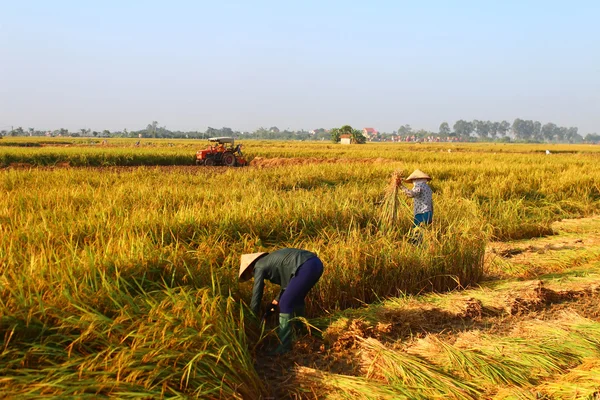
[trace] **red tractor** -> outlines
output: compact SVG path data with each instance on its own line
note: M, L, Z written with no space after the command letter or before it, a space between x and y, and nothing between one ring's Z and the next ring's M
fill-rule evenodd
M196 165L213 166L228 166L232 167L237 166L246 166L247 162L243 156L240 143L236 147L234 144L234 138L230 137L215 137L208 140L216 145L210 145L205 149L197 151L196 156Z

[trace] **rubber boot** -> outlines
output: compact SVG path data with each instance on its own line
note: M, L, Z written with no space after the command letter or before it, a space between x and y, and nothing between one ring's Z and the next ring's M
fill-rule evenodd
M287 313L279 313L279 330L278 335L280 343L275 350L269 353L269 355L278 355L286 353L290 351L292 346L292 327L290 322L291 314Z

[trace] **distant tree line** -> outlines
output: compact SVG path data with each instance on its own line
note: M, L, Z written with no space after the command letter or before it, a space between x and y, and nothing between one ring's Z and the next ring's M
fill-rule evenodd
M70 131L64 128L49 131L30 128L26 130L21 127L18 127L11 130L0 130L0 136L40 136L63 137L85 137L110 138L108 137L121 138L125 137L134 138L158 138L181 139L207 139L212 137L225 136L240 138L255 139L300 140L329 140L329 133L323 129L320 133L313 133L303 130L291 130L287 129L281 130L275 126L268 128L261 127L252 132L248 132L236 131L228 127L217 128L209 127L204 131L197 130L193 131L173 131L168 129L164 126L160 126L157 121L153 121L143 129L129 131L126 129L119 131L111 131L107 130L97 131L92 131L91 129L83 128L76 131Z
M217 128L209 127L204 131L171 131L154 120L143 129L129 131L125 129L118 131L93 131L85 127L74 132L63 128L49 131L18 127L8 130L0 130L0 136L45 136L92 137L103 138L114 137L188 139L206 139L211 137L226 136L248 139L281 140L331 140L338 142L341 135L347 134L351 136L353 142L396 140L400 137L409 137L415 140L430 138L455 138L464 141L503 141L532 142L575 143L600 143L600 134L590 132L584 137L578 133L578 127L562 127L550 122L543 124L538 121L516 118L512 124L507 121L496 122L476 120L470 121L458 120L452 126L447 122L441 122L438 132L433 132L422 129L414 130L407 124L390 133L380 132L365 138L360 131L346 125L339 128L326 129L320 128L309 131L301 130L280 129L275 126L268 128L261 127L252 132L245 132L234 130L228 127Z
M550 122L543 125L540 121L526 120L518 118L511 124L507 121L496 122L475 120L471 121L460 120L456 121L451 132L448 124L444 122L440 125L439 132L440 135L455 136L466 138L474 136L481 139L499 139L509 137L517 141L530 142L555 142L580 143L589 138L583 138L578 132L578 127L562 127ZM594 138L592 133L590 139Z
M417 138L435 137L450 138L458 138L464 141L505 141L528 142L580 143L586 142L591 143L600 143L600 135L591 132L584 137L579 134L577 127L562 127L550 122L542 125L540 121L526 120L516 118L512 124L507 121L498 122L475 120L471 121L461 120L456 121L452 127L446 122L441 123L437 133L424 130L413 131L410 125L402 125L395 134L405 137L409 136Z

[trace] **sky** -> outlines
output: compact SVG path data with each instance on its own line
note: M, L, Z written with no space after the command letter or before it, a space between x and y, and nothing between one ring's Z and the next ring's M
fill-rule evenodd
M577 127L582 135L600 130L600 1L507 0L448 1L326 1L176 1L20 1L0 0L0 130L15 127L42 129L138 130L155 121L171 130L204 130L208 127L252 131L258 128L303 129L329 128L349 124L356 128L372 127L388 133L407 123L414 128L437 131L441 122L453 123L459 119L500 120L530 119Z

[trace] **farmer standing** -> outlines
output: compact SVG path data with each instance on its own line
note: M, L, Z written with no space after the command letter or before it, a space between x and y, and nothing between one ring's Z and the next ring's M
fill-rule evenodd
M281 291L272 304L279 307L279 331L278 335L280 343L272 354L282 354L291 350L292 342L292 330L290 321L293 316L300 317L304 316L305 308L304 300L309 291L317 282L323 273L323 264L316 254L305 250L290 248L282 248L271 253L261 252L242 255L239 273L239 281L246 281L254 277L254 283L250 308L258 315L263 294L265 279L281 286Z
M433 217L433 210L432 191L427 183L432 178L417 168L408 178L404 179L405 182L413 183L413 188L409 189L402 185L400 187L403 192L409 197L413 198L414 202L414 217L413 224L415 228L422 224L426 225L431 224Z

